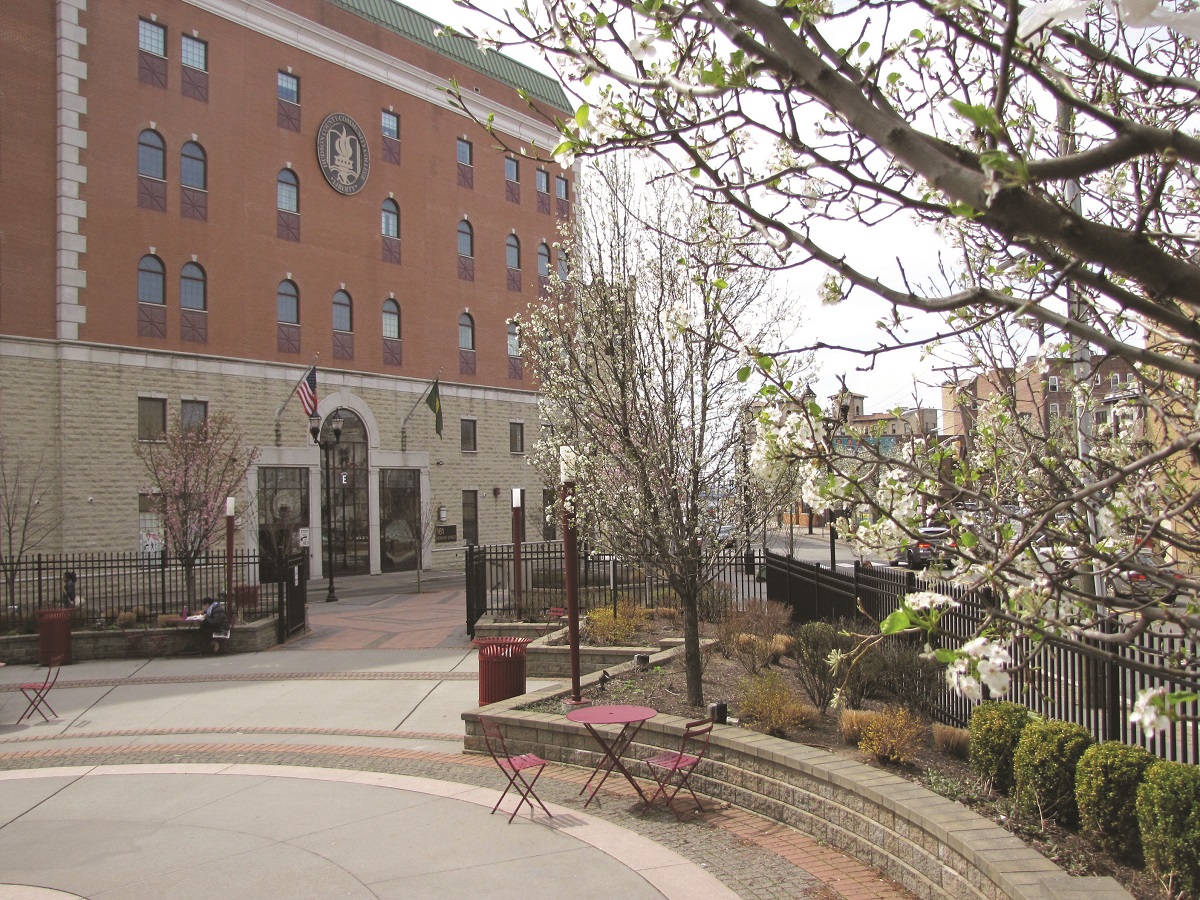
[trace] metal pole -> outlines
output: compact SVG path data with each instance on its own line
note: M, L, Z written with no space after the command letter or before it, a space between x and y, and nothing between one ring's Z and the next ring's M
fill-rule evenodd
M512 604L515 612L522 609L522 536L523 507L521 503L520 489L515 487L512 491L512 530L513 552L513 593Z
M827 526L829 535L830 567L831 572L836 571L836 529L833 519L833 509L831 508L827 511L828 518Z
M230 509L231 501L227 504L226 527L226 604L232 603L233 593L233 563L234 541L234 528L235 518Z
M570 655L571 689L571 702L577 704L582 702L580 688L578 567L578 551L574 512L574 499L575 483L571 481L562 482L560 490L560 503L562 511L564 563L564 581L567 598L568 628Z
M337 602L338 598L335 590L333 566L334 562L333 537L333 518L332 477L332 459L333 443L327 440L320 445L324 453L325 475L326 511L327 545L328 575L328 589L326 602Z

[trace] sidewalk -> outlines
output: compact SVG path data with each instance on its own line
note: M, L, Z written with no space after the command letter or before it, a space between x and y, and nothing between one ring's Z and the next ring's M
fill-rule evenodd
M421 595L405 594L403 580L387 576L338 582L339 603L310 603L311 634L287 647L254 654L159 660L90 661L67 667L50 698L60 719L13 725L26 705L15 685L41 676L32 666L0 667L0 898L63 896L144 897L561 897L565 890L579 897L903 897L903 893L864 866L793 831L734 809L716 810L679 825L664 808L642 814L630 789L606 791L584 812L578 790L588 771L559 765L549 766L537 789L555 817L488 815L505 781L489 758L463 754L461 712L477 705L476 655L466 639L462 590L448 581Z

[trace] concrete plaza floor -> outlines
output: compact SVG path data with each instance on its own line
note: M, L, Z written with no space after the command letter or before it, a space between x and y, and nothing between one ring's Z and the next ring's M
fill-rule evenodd
M261 653L147 660L90 661L66 667L50 699L59 717L15 722L27 705L16 685L41 678L43 670L16 665L0 668L0 898L85 897L121 898L544 897L752 897L887 898L907 896L867 867L799 833L740 810L716 807L679 825L666 809L642 810L628 785L611 783L585 811L578 790L589 772L568 766L550 765L537 788L554 816L523 809L509 826L513 795L491 816L505 780L489 758L463 753L461 712L477 706L477 657L466 636L461 578L426 578L421 595L403 575L339 581L339 604L310 603L310 632L286 646Z

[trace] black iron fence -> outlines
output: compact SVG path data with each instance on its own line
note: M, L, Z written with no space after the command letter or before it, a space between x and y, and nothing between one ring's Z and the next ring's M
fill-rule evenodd
M1040 715L1083 725L1099 740L1116 740L1143 746L1161 758L1200 764L1200 721L1174 723L1166 733L1154 737L1130 727L1127 715L1140 690L1163 687L1172 692L1189 687L1158 675L1144 672L1138 667L1171 657L1197 659L1197 642L1163 630L1147 630L1130 643L1116 646L1117 659L1103 660L1088 656L1078 648L1047 640L1039 644L1023 638L1011 649L1016 664L1012 687L1006 699L1021 703ZM832 571L827 567L768 552L765 561L767 598L792 606L794 622L859 618L878 623L898 607L901 596L916 591L934 591L951 596L960 604L943 615L936 641L947 647L959 646L977 634L993 602L988 592L971 592L947 581L918 577L914 571L856 565L849 571ZM944 686L932 707L936 719L963 728L975 703ZM1183 711L1194 717L1200 714L1200 703L1192 702Z
M209 553L192 568L190 575L178 561L163 552L155 554L129 553L107 553L52 555L35 554L26 558L18 571L5 570L0 585L0 633L36 631L36 610L69 605L64 593L64 575L69 572L75 575L74 617L79 625L111 625L121 612L131 612L141 621L154 624L158 615L178 616L185 608L195 611L204 597L217 597L226 593L227 573L231 576L232 592L225 603L242 622L277 614L284 580L262 581L262 561L256 552L238 552L227 562L225 553Z
M516 586L513 544L468 546L466 559L467 629L473 636L475 623L486 613L529 622L544 617L549 608L566 606L562 541L521 544L520 589ZM611 554L591 552L583 545L579 555L579 597L581 613L627 601L640 608L679 607L678 597L662 576L646 568L622 560ZM759 576L763 563L762 551L730 549L711 560L711 583L705 594L714 604L738 608L748 600L765 598L765 586Z

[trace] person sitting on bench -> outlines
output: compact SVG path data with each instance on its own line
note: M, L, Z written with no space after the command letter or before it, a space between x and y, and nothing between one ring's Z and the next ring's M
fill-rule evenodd
M206 652L218 653L220 649L220 642L229 638L230 630L230 624L228 616L223 604L210 597L204 599L203 620L199 625L202 647Z

